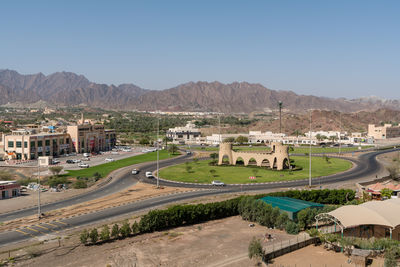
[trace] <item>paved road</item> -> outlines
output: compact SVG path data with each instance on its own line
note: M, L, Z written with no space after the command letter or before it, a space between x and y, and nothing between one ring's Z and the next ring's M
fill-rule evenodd
M128 168L122 175L122 177L111 181L110 183L98 188L98 189L66 199L58 201L43 205L41 207L42 212L45 213L52 210L61 208L84 202L88 201L109 195L120 191L132 186L132 185L136 184L138 180L132 178L131 169L132 168ZM15 211L7 213L0 214L0 222L11 220L36 214L38 209L36 204L36 206L29 208ZM188 154L180 157L164 160L159 162L160 167L168 166L172 163L181 163L189 158ZM153 169L153 166L156 165L153 161L148 163L144 163L141 169L145 171L149 169ZM142 171L142 176L144 173Z
M307 185L309 180L297 180L295 181L281 182L257 185L248 185L238 186L230 185L220 188L213 188L208 185L191 185L181 184L165 181L160 181L160 184L177 186L194 187L198 189L194 191L153 198L128 204L123 206L112 208L75 217L61 220L50 223L44 223L22 228L12 231L0 233L0 246L22 241L47 234L54 234L58 231L68 229L93 223L97 223L103 220L140 211L183 200L210 195L214 195L244 191L293 187ZM342 174L338 174L323 178L314 178L313 183L327 184L357 179L374 174L380 169L380 164L375 160L377 155L394 151L398 151L400 149L393 149L391 150L373 152L363 155L356 161L358 165L352 170ZM143 173L146 171L152 171L156 168L156 163L149 163L141 168L141 173L134 179L130 175L130 183L134 184L139 178L150 183L155 183L155 179L150 179L144 178ZM186 161L188 156L177 159L177 163ZM159 164L165 166L171 163L172 159ZM60 202L64 205L68 200Z

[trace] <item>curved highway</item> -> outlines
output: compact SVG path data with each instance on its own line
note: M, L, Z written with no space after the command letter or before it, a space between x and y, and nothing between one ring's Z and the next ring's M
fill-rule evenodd
M45 213L52 210L61 208L77 204L95 199L109 195L123 190L137 183L137 180L133 179L128 179L132 177L131 173L132 167L124 167L125 170L120 178L114 179L109 183L92 191L77 195L73 197L69 198L46 204L41 205L41 211ZM37 205L28 208L0 214L0 222L11 220L36 214L38 209ZM160 161L159 162L160 168L168 166L172 163L177 164L185 162L190 156L186 155ZM141 169L153 169L156 164L155 162L137 164L141 166L140 170Z
M182 184L169 181L160 180L160 185L171 186L178 186L198 188L198 190L183 193L167 195L126 204L122 206L110 208L95 212L61 220L50 223L41 223L12 231L0 233L0 246L30 239L39 236L47 234L51 234L55 231L68 229L98 222L152 208L179 201L205 196L246 191L304 186L308 184L308 179L283 182L279 182L262 184L255 184L239 186L235 185L230 185L220 188L216 188L209 185L204 185ZM327 184L361 178L375 173L380 170L380 166L376 159L377 155L394 151L398 151L398 149L373 152L362 155L356 160L351 160L358 164L348 172L321 178L313 178L313 183ZM101 192L106 188L117 190L122 180L130 180L129 185L135 184L139 179L149 183L155 183L155 179L149 179L144 177L144 172L149 171L154 171L156 167L156 162L141 165L141 173L134 179L124 179L125 176L99 190L93 191L91 199L95 199L96 193ZM72 198L43 206L49 210L59 208L58 204L65 206L75 204L76 199ZM7 214L7 218L15 218L22 217L26 213L30 215L35 213L35 208ZM184 156L179 158L166 160L160 163L160 167L166 166L172 163L176 164L188 160L188 156ZM132 178L132 174L128 173L124 175L127 175ZM3 220L3 213L0 218ZM112 184L117 183L117 185Z

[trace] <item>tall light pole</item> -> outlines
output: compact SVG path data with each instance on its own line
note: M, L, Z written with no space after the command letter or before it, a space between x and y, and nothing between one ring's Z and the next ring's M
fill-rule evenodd
M41 213L40 198L40 190L41 192L40 187L40 160L38 157L38 219L42 218L41 217Z
M278 102L279 112L279 133L282 133L282 128L281 119L281 115L282 105L283 105L282 101L280 101Z
M341 112L339 113L340 117L340 125L339 140L339 156L341 153L341 135L342 127L342 123L341 116L342 118Z
M159 188L159 118L157 115L157 188Z
M310 120L310 131L309 138L310 136L309 151L309 187L311 187L312 183L312 174L311 169L312 165L311 161L312 145L311 147L312 139L311 133L312 129L312 110L310 110L309 118Z

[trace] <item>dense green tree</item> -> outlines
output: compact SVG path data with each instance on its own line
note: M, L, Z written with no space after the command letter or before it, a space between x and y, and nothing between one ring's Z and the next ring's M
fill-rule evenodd
M82 244L87 244L87 242L89 238L89 231L88 233L87 229L85 229L81 232L80 236L80 240Z
M92 229L89 235L90 239L91 239L91 243L94 244L98 241L98 232L96 228Z
M122 238L124 238L128 237L131 233L131 228L128 221L126 219L121 227L120 232Z
M110 231L108 226L106 225L104 225L100 234L100 239L103 241L108 241L110 238Z
M169 151L172 155L173 154L177 153L178 149L178 146L174 144L170 144L168 148L168 153Z
M265 256L265 252L262 245L261 240L258 239L254 237L253 238L248 247L248 255L250 259L254 259L253 258L259 261L259 260L263 260Z
M242 136L238 136L235 141L241 145L245 143L248 143L248 137Z
M114 239L118 238L120 234L120 230L118 224L114 224L112 228L111 235Z

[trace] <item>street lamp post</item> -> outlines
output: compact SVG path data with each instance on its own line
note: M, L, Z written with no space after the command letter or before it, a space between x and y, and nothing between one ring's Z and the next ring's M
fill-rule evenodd
M282 105L283 105L282 101L280 101L278 102L279 110L279 133L282 133L282 128L281 119L281 115Z
M312 129L312 110L310 110L310 133L309 138L310 136L309 153L309 187L311 187L312 183L312 177L311 166L312 168L311 157L312 149L311 145L312 141L311 133Z
M157 116L157 188L159 188L159 119Z
M41 192L40 187L40 159L38 159L38 219L42 218L41 217L41 213L40 198L40 190Z

